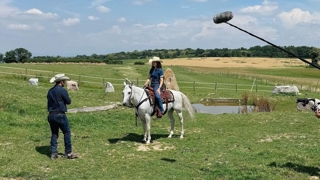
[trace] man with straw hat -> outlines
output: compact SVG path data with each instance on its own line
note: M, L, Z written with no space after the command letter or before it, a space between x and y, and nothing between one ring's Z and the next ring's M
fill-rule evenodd
M64 135L65 157L69 159L73 159L78 157L78 155L72 152L71 133L69 124L68 119L65 113L67 112L67 105L71 104L71 100L66 89L62 87L66 84L66 80L70 80L71 79L63 74L57 74L50 79L50 83L55 83L54 87L49 90L47 96L47 106L49 114L48 115L48 122L49 122L52 135L51 136L50 146L51 154L51 159L58 159L58 153L57 144L59 133L60 128Z

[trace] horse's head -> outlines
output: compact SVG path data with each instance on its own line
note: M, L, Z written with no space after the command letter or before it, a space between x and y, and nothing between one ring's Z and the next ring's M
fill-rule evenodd
M132 92L132 87L133 83L129 80L126 77L124 84L124 88L122 93L123 95L123 105L129 107L133 107L132 100L131 102Z

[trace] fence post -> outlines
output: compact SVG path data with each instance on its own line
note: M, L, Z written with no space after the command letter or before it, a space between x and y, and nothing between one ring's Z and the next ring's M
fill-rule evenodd
M193 90L195 95L195 80L193 84Z
M217 91L217 83L215 83L215 94Z
M25 79L27 79L27 67L25 70Z
M102 86L104 90L105 86L105 78L103 78L103 86Z
M258 85L256 83L256 92L258 92Z
M139 86L139 79L137 77L136 82L137 80L137 86Z
M315 90L316 93L318 89L319 79L318 79Z
M237 83L236 85L236 93L237 91Z

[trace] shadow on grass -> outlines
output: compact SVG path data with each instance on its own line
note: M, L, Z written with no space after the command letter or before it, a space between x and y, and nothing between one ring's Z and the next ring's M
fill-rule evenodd
M50 146L38 146L34 148L36 149L36 151L41 154L46 155L48 157L52 156L51 155Z
M123 141L138 142L143 142L142 139L143 139L143 135L139 135L135 133L129 133L127 134L123 134L125 135L121 138L116 138L108 139L108 140L111 144L115 144L119 141ZM169 135L163 134L151 134L152 140L156 140L161 138L165 138Z
M172 163L176 162L176 160L175 159L165 158L161 158L161 160Z
M291 169L297 172L304 173L306 173L310 175L311 176L318 176L320 175L319 173L320 169L318 167L306 166L298 164L297 164L290 162L283 164L278 164L275 162L273 162L268 165L271 167L275 167Z

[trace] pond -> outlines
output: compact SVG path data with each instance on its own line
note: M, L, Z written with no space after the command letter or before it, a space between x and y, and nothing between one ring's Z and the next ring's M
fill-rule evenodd
M254 107L255 106L249 106L241 105L241 101L238 99L222 98L218 98L220 99L203 99L202 98L201 103L192 104L192 105L197 113L216 114L237 114L250 113L253 111Z
M251 113L253 108L252 106L234 105L224 105L206 106L202 104L192 104L192 105L197 113L215 114L226 114L224 113L231 114L236 114Z

